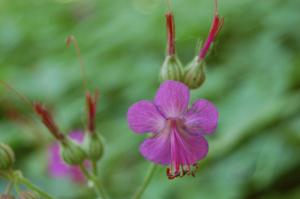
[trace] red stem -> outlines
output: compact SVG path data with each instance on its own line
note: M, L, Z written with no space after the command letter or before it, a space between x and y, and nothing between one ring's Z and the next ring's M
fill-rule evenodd
M167 35L167 47L168 55L170 55L171 56L175 54L175 28L174 17L172 12L169 12L165 15L166 19Z
M218 14L217 7L217 1L215 1L215 11L213 20L209 34L199 54L198 61L200 61L204 59L212 43L217 35L220 31L224 23L224 18L222 17L220 18Z
M100 94L96 91L94 96L91 95L90 92L86 92L86 96L87 110L88 124L88 128L89 132L93 133L95 130L95 122L96 114L97 102L99 95Z
M43 105L38 102L35 102L33 105L36 113L41 119L43 123L57 140L61 141L65 139L65 137L59 130L56 124L53 119L52 115L50 113Z

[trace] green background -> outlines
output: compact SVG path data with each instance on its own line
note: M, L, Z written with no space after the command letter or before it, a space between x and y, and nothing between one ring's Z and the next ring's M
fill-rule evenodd
M69 49L65 48L65 38L72 33L77 37L85 64L86 77L90 88L100 90L101 97L98 105L97 120L98 130L105 139L105 155L99 166L104 184L113 199L122 199L129 198L141 183L149 164L138 152L139 145L146 136L134 135L127 127L126 116L128 106L141 99L152 99L158 86L158 72L164 59L166 34L164 16L166 4L161 0L0 0L0 79L7 81L30 99L42 101L50 107L61 129L65 132L84 128L85 112L84 92L80 70L74 48ZM300 0L220 0L219 5L220 14L225 17L225 24L207 59L207 80L200 90L192 91L192 100L203 98L209 99L217 105L220 113L219 126L215 134L208 137L210 149L207 159L200 162L200 169L195 178L190 177L169 181L165 174L165 167L160 167L144 196L145 199L246 199L259 198L274 199L278 198L293 199L300 198L300 11ZM22 170L24 175L59 199L94 198L92 190L74 184L67 179L57 179L49 177L47 173L47 146L53 139L39 121L28 106L9 91L0 86L0 141L10 144L16 152L17 161L15 167ZM200 41L206 38L213 15L213 0L173 0L173 6L176 22L177 52L183 62L187 64L195 55ZM0 191L4 190L5 182L0 178Z

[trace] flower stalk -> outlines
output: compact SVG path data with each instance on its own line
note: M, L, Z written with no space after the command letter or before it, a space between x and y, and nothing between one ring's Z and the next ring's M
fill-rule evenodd
M5 193L8 194L10 193L13 187L15 187L17 192L18 193L19 193L18 184L22 184L34 192L35 192L45 199L54 199L53 197L34 184L29 180L22 175L21 171L17 171L12 170L5 172L2 176L6 178L10 181L7 187L6 188Z
M78 61L80 65L81 73L83 81L83 86L86 91L87 89L87 81L85 77L84 64L81 54L81 52L79 46L79 45L75 36L71 35L69 36L68 36L66 40L66 44L67 48L69 48L72 42L74 44L74 48L75 48Z
M83 164L82 165L81 163L80 168L82 172L88 180L90 180L93 184L93 186L98 197L100 197L102 199L107 199L107 197L102 185L102 184L98 178L93 174L92 174L87 170Z
M33 191L37 193L41 196L43 197L41 198L50 199L55 199L47 193L45 192L37 186L27 179L21 176L18 178L18 182L22 183L23 184L27 187Z
M12 169L13 165L14 165L15 159L14 151L7 145L3 143L0 143L0 170L8 170Z
M80 164L80 169L87 179L94 183L95 189L98 195L104 199L106 198L106 195L101 185L101 184L97 178L98 174L97 164L103 155L103 151L104 147L101 138L96 131L96 120L97 102L99 98L99 92L96 90L93 96L89 90L88 91L86 76L85 78L84 64L83 60L81 56L80 49L78 43L76 39L72 34L67 38L66 43L67 47L70 47L71 43L73 43L75 48L79 64L80 65L83 82L83 84L85 91L86 106L87 122L87 131L85 135L84 142L84 148L87 154L87 158L91 161L92 171L91 173L87 170L83 164Z
M97 161L93 160L92 163L92 171L95 176L98 176L98 172Z
M12 190L13 187L15 183L14 181L10 181L7 185L5 189L4 194L9 195Z
M152 163L149 167L148 171L146 175L142 184L137 191L134 196L133 199L140 199L144 193L145 191L148 187L151 181L151 180L153 177L157 167L157 165L153 164Z

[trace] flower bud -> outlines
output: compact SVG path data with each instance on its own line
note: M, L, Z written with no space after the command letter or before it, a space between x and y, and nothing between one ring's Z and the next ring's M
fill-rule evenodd
M19 199L40 199L41 197L36 193L29 191L23 191L25 192L21 192L20 196L19 194Z
M104 149L103 143L100 136L96 133L95 132L93 133L86 133L85 138L84 145L85 143L86 152L89 159L94 161L98 161L102 157Z
M184 76L183 80L186 85L191 89L195 89L200 87L204 82L205 80L205 74L204 70L205 64L203 60L201 61L200 62L197 56L185 69L184 72Z
M67 139L62 142L61 143L61 156L65 163L69 165L78 165L82 163L86 157L86 154L80 146L74 142L68 139Z
M1 143L0 144L0 170L7 170L11 168L12 168L13 165L15 160L15 156L13 151L8 145Z
M13 199L16 198L12 195L6 194L0 194L0 199Z
M162 81L169 80L181 81L183 73L183 69L182 65L180 61L176 55L167 55L161 68L160 75L161 82Z

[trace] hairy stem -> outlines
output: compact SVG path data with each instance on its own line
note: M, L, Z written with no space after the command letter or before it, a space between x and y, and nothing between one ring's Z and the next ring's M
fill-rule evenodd
M155 171L157 167L155 164L151 164L148 170L147 175L146 175L142 184L137 191L134 196L133 199L140 199L150 183L151 180L154 175Z
M39 194L42 198L49 199L55 199L47 193L42 190L37 186L32 183L32 182L25 178L21 176L18 177L18 183L19 181L22 185L23 184L33 191Z
M97 177L98 176L98 172L97 163L96 161L92 161L92 163L93 175Z
M5 190L5 192L4 193L8 195L9 195L14 185L14 181L9 181L9 182L6 187Z
M102 186L102 184L98 178L94 175L92 174L88 171L87 170L84 166L84 164L83 166L81 163L80 168L82 172L85 176L86 178L92 182L93 182L96 194L102 199L107 199L105 192Z

